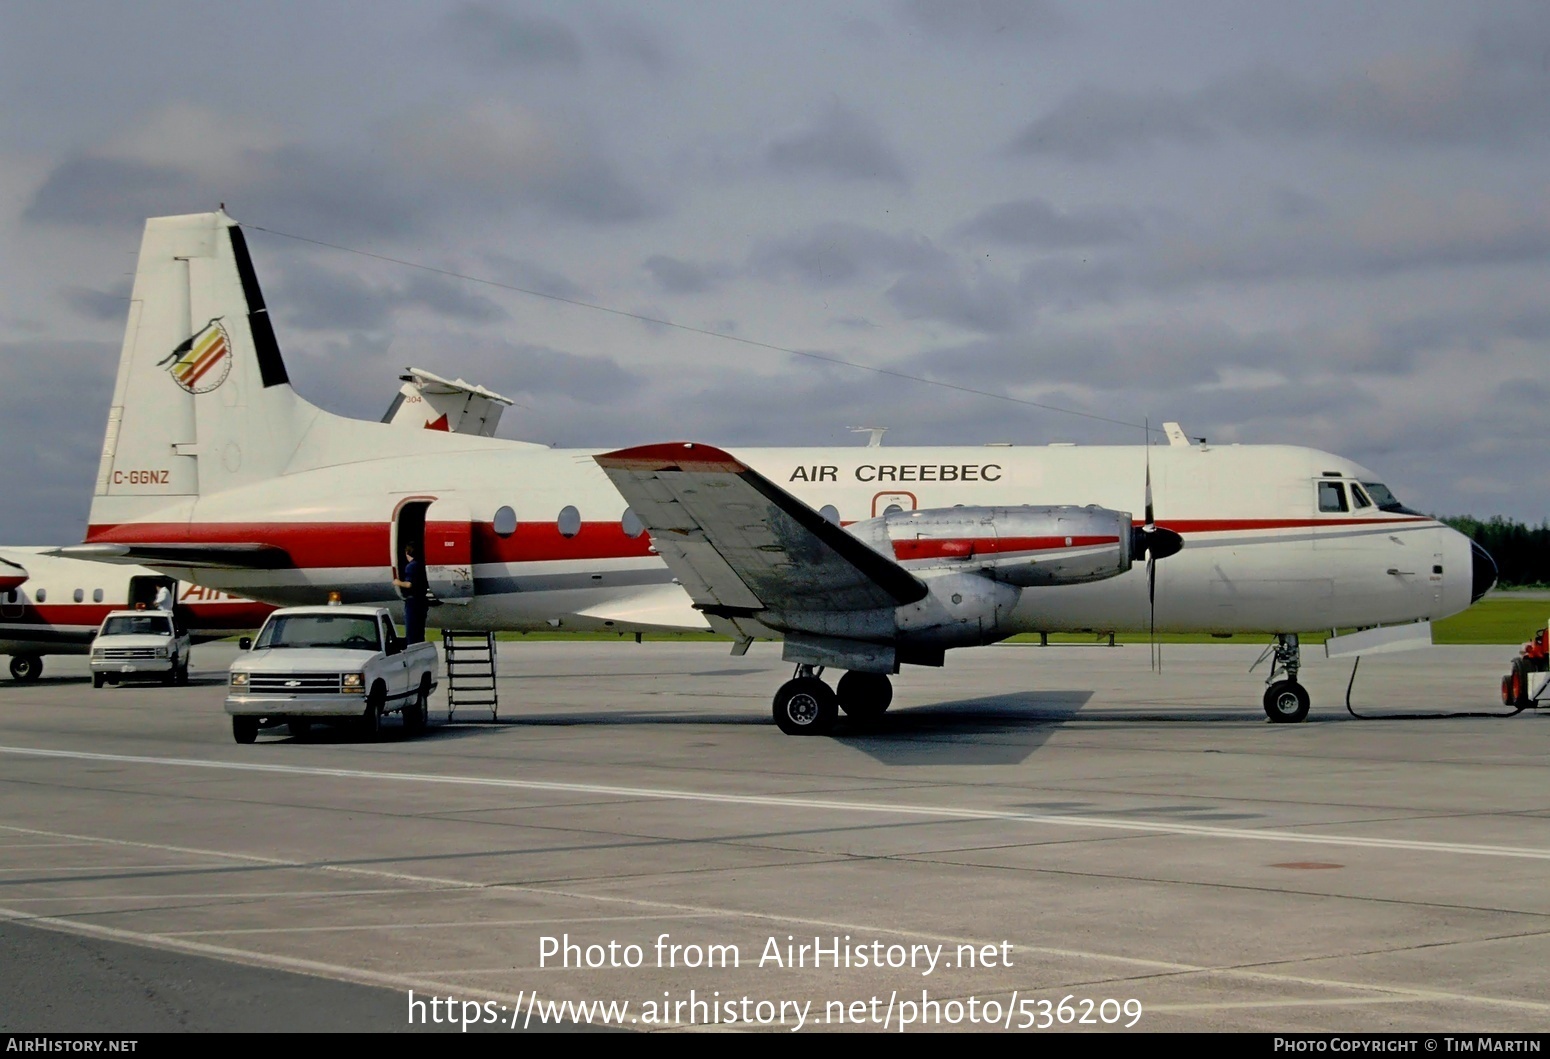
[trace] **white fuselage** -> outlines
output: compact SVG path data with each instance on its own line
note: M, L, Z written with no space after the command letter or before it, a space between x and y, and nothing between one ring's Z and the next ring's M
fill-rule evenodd
M1442 618L1471 603L1471 553L1468 539L1429 517L1362 506L1349 491L1346 511L1320 511L1318 482L1376 482L1374 474L1343 458L1295 446L1198 446L738 449L733 455L816 509L831 507L845 525L881 515L890 505L918 509L963 506L1093 504L1142 516L1149 461L1157 524L1182 534L1185 548L1157 564L1155 621L1158 631L1292 632ZM405 505L431 501L424 560L436 579L440 527L472 571L471 595L431 611L431 624L487 629L608 629L619 631L703 625L643 535L629 536L623 500L586 451L549 449L492 439L453 437L444 451L410 450L382 458L333 462L199 497L153 498L136 521L90 527L88 542L266 543L286 550L293 565L272 569L194 569L157 565L180 579L282 605L322 602L334 590L348 602L397 604L394 590L395 516ZM1142 563L1121 576L1088 584L1023 590L1013 621L1018 631L1147 629L1152 619ZM514 531L497 517L503 507L515 513Z

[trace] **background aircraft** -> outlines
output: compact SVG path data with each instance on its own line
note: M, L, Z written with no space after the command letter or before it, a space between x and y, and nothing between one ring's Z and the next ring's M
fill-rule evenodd
M349 602L395 602L390 583L408 542L421 544L442 624L474 629L720 627L746 637L781 634L789 661L863 672L871 711L900 663L941 664L944 649L1026 631L1098 628L1259 632L1278 636L1278 672L1264 708L1276 720L1300 720L1308 705L1297 679L1297 631L1414 622L1460 611L1489 586L1495 568L1464 536L1399 504L1371 471L1323 451L1285 446L1153 446L1041 447L700 450L645 448L594 460L590 452L342 419L314 407L293 391L240 228L218 213L153 219L147 223L86 539L71 555L144 565L200 584L276 603L316 602L335 589ZM808 683L821 729L834 716L833 702Z

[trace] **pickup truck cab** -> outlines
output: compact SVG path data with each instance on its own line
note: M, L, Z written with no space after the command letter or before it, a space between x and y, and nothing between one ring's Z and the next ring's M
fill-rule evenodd
M191 642L188 630L180 629L172 613L157 609L112 611L105 617L90 647L90 666L94 688L101 688L107 683L135 680L158 680L167 684L187 684Z
M231 717L234 740L252 744L260 728L286 724L294 737L304 734L315 721L360 723L371 736L379 734L384 714L400 713L406 732L416 733L425 729L429 696L436 687L437 655L433 643L405 644L384 608L334 605L280 609L270 614L255 640L242 639L243 653L230 666L225 710Z

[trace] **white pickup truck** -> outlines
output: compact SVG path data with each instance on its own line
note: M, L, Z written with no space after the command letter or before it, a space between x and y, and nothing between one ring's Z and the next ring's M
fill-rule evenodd
M253 743L260 728L286 724L294 737L304 735L314 721L359 722L372 737L380 732L383 715L399 712L406 731L414 734L425 728L430 693L436 688L437 655L433 643L406 644L398 634L386 609L373 607L332 605L280 609L270 614L255 641L241 640L243 654L230 666L225 711L231 716L234 739L239 743Z
M173 614L166 610L112 610L104 619L90 647L90 666L94 688L101 688L106 683L149 679L181 684L187 684L191 641L188 630L179 629Z

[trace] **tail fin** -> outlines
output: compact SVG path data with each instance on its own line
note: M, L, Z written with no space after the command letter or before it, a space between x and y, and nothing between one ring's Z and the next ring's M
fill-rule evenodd
M92 529L151 518L170 521L186 519L196 497L280 474L319 411L292 390L241 229L223 212L148 219L142 242L125 336L90 517Z

